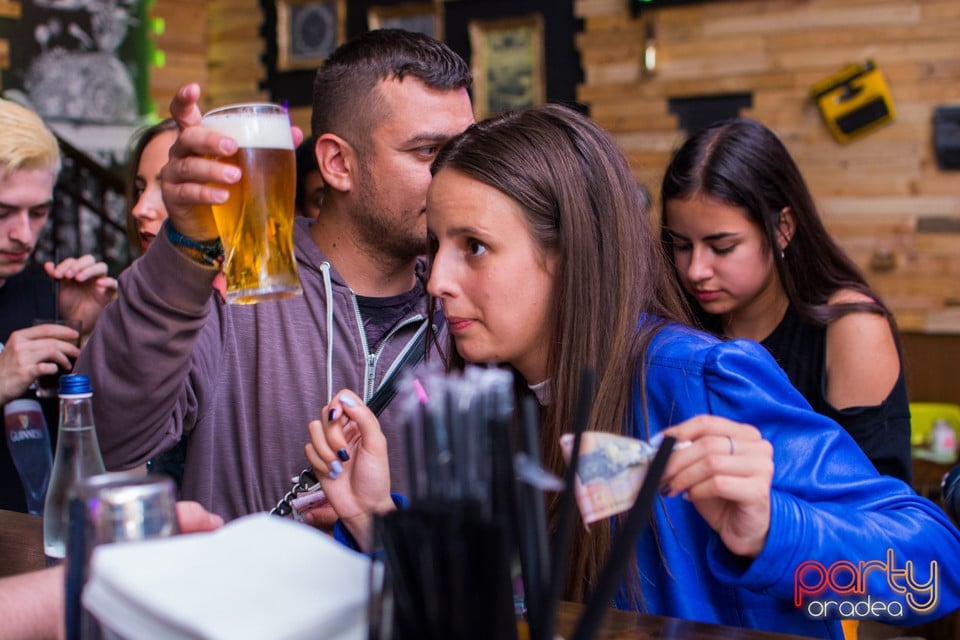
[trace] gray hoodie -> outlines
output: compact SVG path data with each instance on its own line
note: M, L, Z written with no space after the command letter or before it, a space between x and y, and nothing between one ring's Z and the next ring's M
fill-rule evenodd
M298 217L293 236L303 296L255 305L227 305L211 292L215 270L192 262L171 245L161 232L146 253L120 275L119 298L104 311L77 364L76 372L90 374L94 390L95 422L107 469L133 468L176 444L184 433L188 439L182 498L194 500L227 519L271 509L291 487L291 478L308 465L303 449L309 438L307 427L335 392L346 387L368 400L420 333L425 330L426 300L396 327L373 355L369 355L355 296L311 239L308 219ZM400 403L392 402L381 415L381 424L388 441L393 491L405 492L406 475L402 452Z

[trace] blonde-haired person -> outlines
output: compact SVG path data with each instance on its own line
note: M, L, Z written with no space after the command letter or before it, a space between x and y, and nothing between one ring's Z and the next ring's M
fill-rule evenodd
M61 317L79 322L83 335L90 332L100 312L116 293L117 282L107 275L107 266L90 255L62 260L58 265L48 261L41 267L32 261L32 255L53 204L53 191L61 165L57 139L36 113L14 102L0 99L0 406L23 396L32 396L31 386L38 376L56 373L58 365L68 369L80 352L74 342L80 336L70 327L51 324L32 326L35 319L54 318L58 303ZM26 511L23 488L4 439L0 441L0 509ZM56 427L56 407L53 401L42 402L50 430ZM55 300L54 281L59 281L59 299Z
M0 168L5 175L18 170L41 170L55 178L61 169L61 162L59 145L55 136L35 112L11 100L0 99L0 123L3 127L3 134L0 138Z

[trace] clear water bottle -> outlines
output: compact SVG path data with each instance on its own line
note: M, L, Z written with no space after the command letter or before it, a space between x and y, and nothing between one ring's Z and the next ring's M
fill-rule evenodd
M92 392L88 376L77 374L61 376L59 391L60 402L59 419L59 432L52 472L44 507L43 531L44 537L44 551L49 563L58 563L65 557L69 526L69 502L71 491L78 480L96 474L105 472L93 420Z

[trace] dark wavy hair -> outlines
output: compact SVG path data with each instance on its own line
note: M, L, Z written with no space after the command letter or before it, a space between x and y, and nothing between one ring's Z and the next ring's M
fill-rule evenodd
M672 239L667 229L666 204L671 200L683 200L702 195L744 211L764 235L766 248L772 251L776 272L790 303L805 320L823 326L850 312L870 312L885 316L895 330L893 316L854 263L831 237L824 226L801 172L781 140L769 129L755 120L738 118L713 124L687 139L673 157L665 172L661 193L661 240L668 256L673 256ZM786 206L791 209L795 223L795 231L785 252L771 250L778 245L778 231L781 213ZM829 296L842 289L854 290L870 298L871 302L828 304ZM687 301L703 327L719 333L719 319L709 315L689 296Z
M127 210L126 219L126 235L131 256L136 257L141 253L139 236L135 219L131 213L137 202L136 191L136 178L140 161L145 149L150 142L160 134L167 131L177 131L176 121L168 118L153 125L141 129L132 136L131 140L132 146L128 154L128 165L127 169L128 175L126 189Z
M424 34L395 29L381 29L367 32L337 48L324 62L314 78L311 132L315 138L325 133L334 133L364 151L369 146L369 133L384 119L386 107L375 92L378 82L388 79L416 78L432 89L451 90L468 87L473 83L468 64L445 44Z
M564 465L559 444L561 434L570 430L578 399L581 371L595 371L596 393L587 429L633 435L632 405L635 389L644 389L644 356L651 339L667 321L687 321L677 284L647 216L645 197L620 149L606 132L580 113L556 104L505 114L477 123L444 145L432 166L433 174L450 168L492 187L516 201L525 213L527 226L539 248L559 255L551 302L555 312L547 369L552 388L552 402L541 410L541 442L544 464L561 475ZM588 535L581 526L574 529L564 597L580 601L591 592L612 543L609 522L596 522ZM463 366L463 361L451 347L447 355L451 367ZM556 531L556 499L549 506L551 525ZM638 321L644 313L651 317L638 328ZM431 300L432 312L438 301Z
M312 136L307 136L296 149L295 154L296 177L295 200L295 207L297 211L300 211L306 203L306 199L308 195L305 191L306 185L306 179L309 174L314 171L320 171L315 153L316 138Z

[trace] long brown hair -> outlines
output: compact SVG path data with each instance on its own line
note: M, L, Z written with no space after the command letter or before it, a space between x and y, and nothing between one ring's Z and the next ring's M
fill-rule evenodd
M598 384L587 429L635 435L632 410L635 389L642 388L646 346L665 321L687 319L679 290L647 217L643 195L624 157L608 134L580 113L559 105L550 105L512 113L477 123L446 144L433 163L433 173L450 167L513 198L523 209L528 227L538 246L559 256L551 301L556 311L547 366L552 390L552 402L541 410L541 439L543 459L549 469L561 474L564 465L559 444L560 435L573 429L581 371L593 370ZM588 535L578 523L574 529L564 598L580 601L590 594L611 546L610 523L597 522ZM549 506L551 526L556 531L556 500ZM650 318L637 327L642 315Z
M672 239L666 228L666 203L670 200L684 200L701 194L743 211L762 232L768 251L776 246L781 210L791 208L796 228L785 252L772 251L776 272L790 303L805 320L823 326L850 312L864 311L885 315L894 330L893 317L876 292L870 288L860 270L829 235L818 213L812 196L798 167L781 141L771 130L755 120L740 118L714 124L691 136L675 154L667 168L662 185L661 201L662 241L668 254L672 256ZM856 291L870 298L871 302L827 304L831 295L843 289ZM717 331L720 323L691 300L691 305L703 327Z

